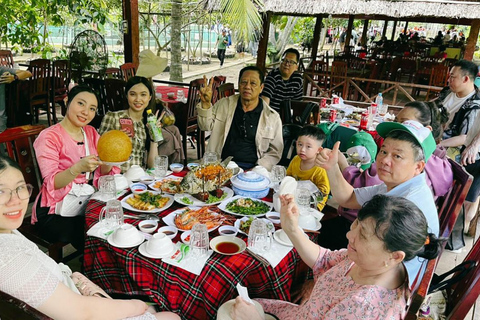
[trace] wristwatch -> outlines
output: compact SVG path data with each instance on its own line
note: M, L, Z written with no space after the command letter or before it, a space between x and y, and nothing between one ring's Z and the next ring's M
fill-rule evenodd
M14 81L20 80L19 79L19 78L17 74L14 74Z

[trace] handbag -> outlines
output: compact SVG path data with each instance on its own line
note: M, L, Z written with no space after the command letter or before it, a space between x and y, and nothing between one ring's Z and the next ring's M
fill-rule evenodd
M55 214L65 217L73 217L81 215L85 213L86 206L91 196L95 191L94 187L87 183L79 184L72 182L72 187L68 194L63 198L63 200L57 203L55 209ZM84 137L85 154L87 157L90 153L89 152L87 137L83 129L82 128L82 132ZM90 172L86 172L86 180L88 181L90 176Z

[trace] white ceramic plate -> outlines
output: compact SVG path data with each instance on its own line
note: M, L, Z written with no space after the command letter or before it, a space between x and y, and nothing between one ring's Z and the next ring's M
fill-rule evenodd
M164 197L170 198L169 199L165 206L161 208L157 208L150 210L143 210L137 209L133 207L126 202L126 200L134 196L134 194L130 194L130 195L126 197L121 200L122 207L128 210L136 212L145 213L157 213L167 209L168 208L172 205L174 201L173 196L167 194L163 194L163 198ZM159 194L159 192L153 191L148 191L155 194Z
M175 220L176 215L181 213L187 208L192 209L190 210L195 210L202 209L199 207L189 207L182 208L174 211L162 218L166 225L172 226L177 228L180 231L190 231L192 230L182 229L177 227L174 220ZM212 228L208 229L208 232L210 232L217 229L221 224L219 224ZM218 213L214 212L213 211L213 215L219 215Z
M280 234L284 232L282 231L284 230L280 229L276 231L275 232L273 235L274 240L281 244L285 246L293 247L293 245L292 243L286 234L285 233L285 238L287 239L280 238ZM304 235L307 239L308 237L308 235L304 233Z
M147 186L151 189L159 192L162 191L161 189L154 186L158 181L162 181L168 179L172 179L180 181L184 179L182 177L178 177L173 175L170 175L163 178L158 178L152 183ZM169 192L164 191L162 192L172 194L174 194Z
M210 241L210 248L214 251L220 254L225 255L234 255L243 252L246 248L246 242L241 239L236 237L228 236L217 236ZM227 253L217 250L217 245L223 242L229 242L238 245L239 249L239 250L233 253Z
M154 176L155 179L163 179L164 177L155 176L155 172L153 169L153 173L152 171L151 175ZM166 173L165 177L166 177L173 174L173 171L169 170L167 170Z
M236 213L231 211L226 208L227 206L230 202L240 198L246 198L248 197L238 196L238 195L229 199L223 200L218 206L218 208L225 212L238 216L247 217L253 216L254 217L260 217L265 215L266 213L267 212L255 215L252 215ZM259 199L251 198L249 198L255 201L260 201L268 205L270 209L266 212L272 211L273 205L271 202L267 202Z
M156 259L166 258L174 254L176 250L176 247L173 243L172 246L172 250L162 255L155 255L148 252L146 248L147 242L144 242L144 243L140 245L138 249L141 255L146 256L144 257Z
M210 203L203 202L191 195L186 193L175 194L174 196L174 200L178 203L183 205L192 206L206 206L215 205L220 203L225 200L232 198L234 194L233 190L227 187L222 187L221 189L227 194L225 198L222 200ZM192 203L187 203L183 201L185 197L189 199Z
M135 247L141 244L145 239L145 238L143 234L144 233L138 232L139 236L138 235L139 239L132 243L127 245L120 245L116 243L113 239L113 233L108 236L107 240L109 244L115 247L120 248L128 248Z
M234 222L234 226L238 229L238 232L248 236L248 234L242 231L241 231L240 227L240 223L243 222L247 221L250 217L244 217L240 219L238 219ZM272 232L274 230L274 226L272 222L269 220L265 218L259 218L263 220L268 224L271 224L271 228Z
M125 161L119 162L112 162L102 161L103 164L113 166L119 166L131 160L132 158L133 157L128 157L130 158Z

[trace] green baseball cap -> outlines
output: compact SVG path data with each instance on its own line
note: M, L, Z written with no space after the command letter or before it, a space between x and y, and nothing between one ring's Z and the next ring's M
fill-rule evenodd
M431 131L420 123L413 120L409 120L402 123L392 122L384 122L378 125L376 129L379 135L384 138L392 131L398 130L407 132L411 134L419 144L422 148L424 153L426 163L430 157L436 149L436 144Z
M376 157L377 151L377 146L372 136L368 132L362 131L353 135L348 143L346 152L349 158L353 159L361 163L360 169L364 170L368 169L374 161Z

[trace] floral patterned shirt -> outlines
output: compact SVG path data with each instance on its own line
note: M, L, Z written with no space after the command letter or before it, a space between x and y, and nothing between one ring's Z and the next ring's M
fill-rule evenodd
M347 255L347 250L332 251L322 248L313 269L315 280L315 284L309 300L304 305L298 305L288 302L279 300L257 299L266 312L274 314L280 319L367 319L398 320L403 319L409 294L407 278L402 286L394 290L390 290L376 285L361 285L354 282L348 273L353 265Z

